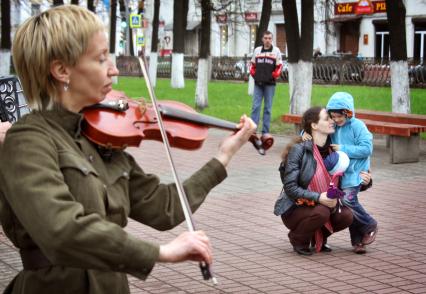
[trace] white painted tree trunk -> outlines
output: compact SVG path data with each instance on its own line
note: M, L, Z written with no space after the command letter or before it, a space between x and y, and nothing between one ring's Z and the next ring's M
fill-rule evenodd
M172 73L171 84L172 88L184 88L185 84L184 83L184 54L182 53L173 53L172 56Z
M254 88L254 78L250 75L249 74L248 89L248 95L253 96Z
M209 56L208 59L208 81L211 81L213 68L212 60L212 56Z
M157 52L152 52L150 53L149 66L149 78L153 87L157 86L156 85L157 72L158 56Z
M116 57L115 53L110 53L110 57L113 64L116 66ZM118 76L114 76L113 78L112 76L112 80L113 84L118 84Z
M289 85L290 107L290 113L301 114L309 108L311 103L312 81L312 77L313 71L312 62L299 61L298 63L289 63Z
M10 61L11 53L9 49L1 49L0 52L0 76L3 76L10 75Z
M201 59L201 57L198 61L197 83L196 88L195 100L195 104L197 108L202 109L206 108L208 105L208 92L209 70L209 60L207 59Z
M390 61L391 75L392 103L392 112L403 113L411 113L410 98L410 92L408 70L408 65L407 61L401 61Z

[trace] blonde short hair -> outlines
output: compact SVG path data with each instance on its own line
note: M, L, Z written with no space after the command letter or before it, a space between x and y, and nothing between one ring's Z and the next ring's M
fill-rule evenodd
M51 109L55 103L59 103L57 87L60 86L58 82L50 73L50 66L52 61L59 60L70 66L74 66L87 49L90 38L96 33L104 30L104 26L100 19L93 13L86 9L75 5L63 5L48 10L30 18L23 23L19 28L14 39L12 48L14 67L21 81L25 96L29 105L32 110L40 110Z

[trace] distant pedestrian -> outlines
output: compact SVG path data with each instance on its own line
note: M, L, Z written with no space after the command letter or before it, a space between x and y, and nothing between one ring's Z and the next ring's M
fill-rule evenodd
M273 98L275 91L276 79L280 76L282 65L281 53L278 47L272 45L272 33L269 31L264 31L262 39L263 45L255 48L251 61L250 74L254 79L255 82L253 94L253 101L251 115L252 120L257 124L259 124L262 102L264 99L264 104L262 128L262 135L261 139L266 149L270 147L273 143L273 137L269 134L270 128L271 113Z

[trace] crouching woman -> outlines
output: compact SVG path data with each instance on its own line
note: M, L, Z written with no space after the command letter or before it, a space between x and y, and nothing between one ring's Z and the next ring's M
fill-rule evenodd
M323 160L331 153L329 134L334 133L334 123L330 118L326 110L320 107L312 107L303 114L302 125L303 130L312 136L312 140L303 142L299 136L284 149L280 170L283 183L283 190L275 205L274 213L281 216L283 223L289 230L288 237L295 251L302 255L312 255L311 245L317 248L317 251L332 251L327 244L327 239L333 232L337 232L346 228L352 223L353 217L351 211L346 207L336 207L339 201L327 197L327 192L331 179Z

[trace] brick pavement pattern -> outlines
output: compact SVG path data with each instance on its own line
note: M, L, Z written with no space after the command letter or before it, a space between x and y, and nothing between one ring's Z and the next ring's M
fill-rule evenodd
M375 141L372 168L374 181L373 188L360 194L360 201L379 222L379 232L376 242L369 246L367 255L355 255L351 250L348 229L329 238L329 243L334 250L330 253L322 253L307 257L297 255L292 249L287 237L288 231L277 216L273 215L273 205L282 187L277 169L280 161L280 153L291 137L275 136L275 145L266 156L259 156L249 143L234 157L228 169L228 178L211 192L206 201L194 215L197 228L206 231L213 245L215 261L213 266L219 285L215 287L209 282L203 281L197 264L192 262L177 264L158 264L145 282L129 276L131 293L349 293L426 293L426 196L426 145L423 141L420 163L390 165L383 139ZM221 139L230 133L211 129L209 136L201 149L193 152L174 149L173 154L183 180L215 154ZM129 149L145 171L159 175L164 182L173 181L161 142L145 141L141 149L133 148ZM0 292L22 267L17 251L0 229ZM185 223L168 232L159 232L131 220L126 230L142 238L165 244L186 229Z

